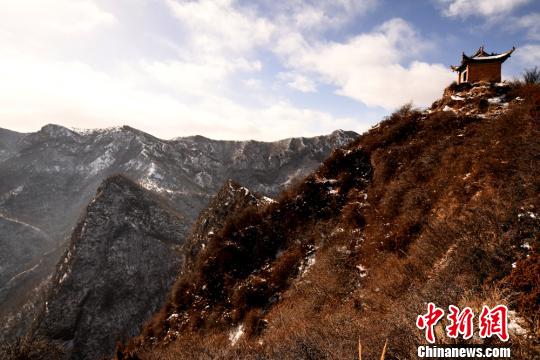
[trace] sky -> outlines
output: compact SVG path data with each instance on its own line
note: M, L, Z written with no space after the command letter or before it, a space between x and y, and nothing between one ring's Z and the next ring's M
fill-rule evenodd
M36 131L46 124L52 123L74 128L100 128L129 125L164 139L200 134L215 139L252 139L270 141L288 137L326 134L338 129L363 132L404 104L411 102L418 107L428 107L456 77L448 67L459 64L462 52L473 54L481 44L490 52L504 52L516 46L517 50L503 66L503 79L519 77L525 69L540 65L540 0L436 0L414 1L386 0L286 0L282 1L230 0L0 0L0 127L22 132Z

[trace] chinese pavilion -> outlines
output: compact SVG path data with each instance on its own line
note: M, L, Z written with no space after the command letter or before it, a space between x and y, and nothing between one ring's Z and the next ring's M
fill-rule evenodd
M476 82L480 81L497 82L501 82L501 67L503 62L510 57L515 48L514 46L510 51L498 54L494 53L489 53L484 50L484 46L481 46L474 55L468 56L463 53L462 58L461 65L457 66L451 66L451 69L458 72L458 84L465 82Z

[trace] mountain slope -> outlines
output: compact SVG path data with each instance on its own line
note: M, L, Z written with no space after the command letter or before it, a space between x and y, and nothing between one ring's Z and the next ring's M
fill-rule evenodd
M181 216L157 198L122 176L114 176L104 181L72 235L70 246L58 266L47 295L44 312L39 316L34 333L45 338L62 342L71 352L71 359L94 359L112 352L115 337L121 338L135 334L144 319L154 312L162 304L165 295L177 273L180 263L179 249L184 241L185 224Z
M115 339L122 339L137 334L143 324L162 304L169 289L192 249L204 247L202 233L217 232L227 215L231 216L251 206L262 206L272 200L260 197L230 180L225 183L208 208L200 216L188 241L183 237L185 221L161 199L122 176L118 175L106 179L98 189L85 214L75 229L68 249L59 263L43 300L43 306L32 326L32 338L59 344L65 349L68 359L93 359L112 354Z
M433 107L423 112L404 107L344 149L338 150L302 183L286 192L274 203L263 209L253 209L230 220L199 254L193 267L178 278L162 314L149 323L143 335L131 341L122 352L124 358L155 359L170 357L184 359L200 357L234 359L352 358L356 356L359 337L366 357L375 358L388 338L387 357L393 359L416 358L416 344L425 343L423 333L415 327L416 316L425 312L425 304L431 301L444 308L450 305L471 306L478 314L482 305L506 304L511 308L510 321L520 326L511 328L512 356L519 359L531 359L538 355L538 276L540 166L540 90L538 86L479 84L469 87L451 87ZM438 337L438 343L450 343L452 339ZM488 342L475 336L473 343Z
M228 220L233 218L252 207L261 208L273 202L270 198L252 192L248 189L229 179L225 183L220 190L214 197L206 209L200 213L190 232L183 249L183 255L194 259L200 250L204 248L210 239L220 231L222 230Z

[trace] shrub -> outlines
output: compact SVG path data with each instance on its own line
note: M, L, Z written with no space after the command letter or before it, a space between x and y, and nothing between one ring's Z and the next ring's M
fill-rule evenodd
M534 68L526 69L523 74L523 81L524 79L525 84L540 84L540 70L539 68L535 66Z

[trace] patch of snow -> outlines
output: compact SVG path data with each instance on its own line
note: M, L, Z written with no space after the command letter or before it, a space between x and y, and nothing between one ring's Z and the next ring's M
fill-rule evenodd
M489 98L488 101L490 104L500 104L502 102L503 96L501 96L497 97Z
M300 265L298 269L299 275L301 277L303 277L308 271L316 262L315 255L315 253L313 253L308 257L306 258L304 262Z
M150 179L144 179L139 182L139 183L143 188L159 193L164 193L171 194L175 193L174 191L163 187L154 181Z
M517 101L523 101L524 99L525 98L517 97L514 99Z
M120 126L116 126L112 127L100 128L92 129L88 129L73 127L69 127L70 130L78 134L83 136L86 135L99 134L111 132L115 132L120 131L122 127Z
M329 194L336 195L338 194L338 190L336 189L330 189L329 192Z
M470 177L471 173L469 173L465 174L465 176L461 179L466 180Z
M525 242L521 247L525 249L530 250L531 248L530 244L527 242Z
M447 112L450 111L454 111L454 109L453 109L447 105L445 105L445 108L444 106L443 111Z
M503 58L509 54L511 52L507 52L503 53L494 55L484 56L478 55L471 58L473 59L488 60L492 60L499 59ZM497 83L500 84L505 84L503 83Z
M363 278L366 276L367 276L367 268L366 268L361 264L357 265L356 267L360 272L360 277Z
M344 229L340 227L337 227L331 232L330 236L335 236L336 234L343 233L345 230Z
M127 169L131 169L138 170L142 169L145 164L141 161L138 159L132 159L130 160L123 166Z
M515 262L511 264L512 268L516 268L516 262Z
M328 184L334 184L338 182L337 179L331 179L321 178L316 180L317 183Z
M275 203L276 201L268 197L264 196L260 199L263 201L267 203Z
M151 162L149 167L147 170L147 176L150 177L154 178L158 180L163 180L163 176L162 175L158 173L156 165L154 162Z
M455 95L451 95L451 99L457 101L463 101L466 100L462 97Z
M90 172L91 175L95 175L99 173L101 171L107 168L113 164L115 160L110 151L111 150L107 150L105 153L97 158L89 164L88 163L88 168ZM78 169L80 170L79 166Z
M212 231L210 231L206 234L210 235L214 235L214 232Z
M244 328L243 324L241 324L239 325L229 333L229 340L232 346L234 346L244 333Z
M68 274L69 273L65 272L59 281L59 284L62 284L68 276Z
M537 219L538 215L533 212L529 211L525 212L527 213L520 213L518 214L518 218L519 218L523 217L528 216L533 219Z
M508 328L509 331L519 336L521 336L526 335L528 331L522 326L522 325L526 324L524 320L517 316L516 312L512 310L508 312L509 317Z

